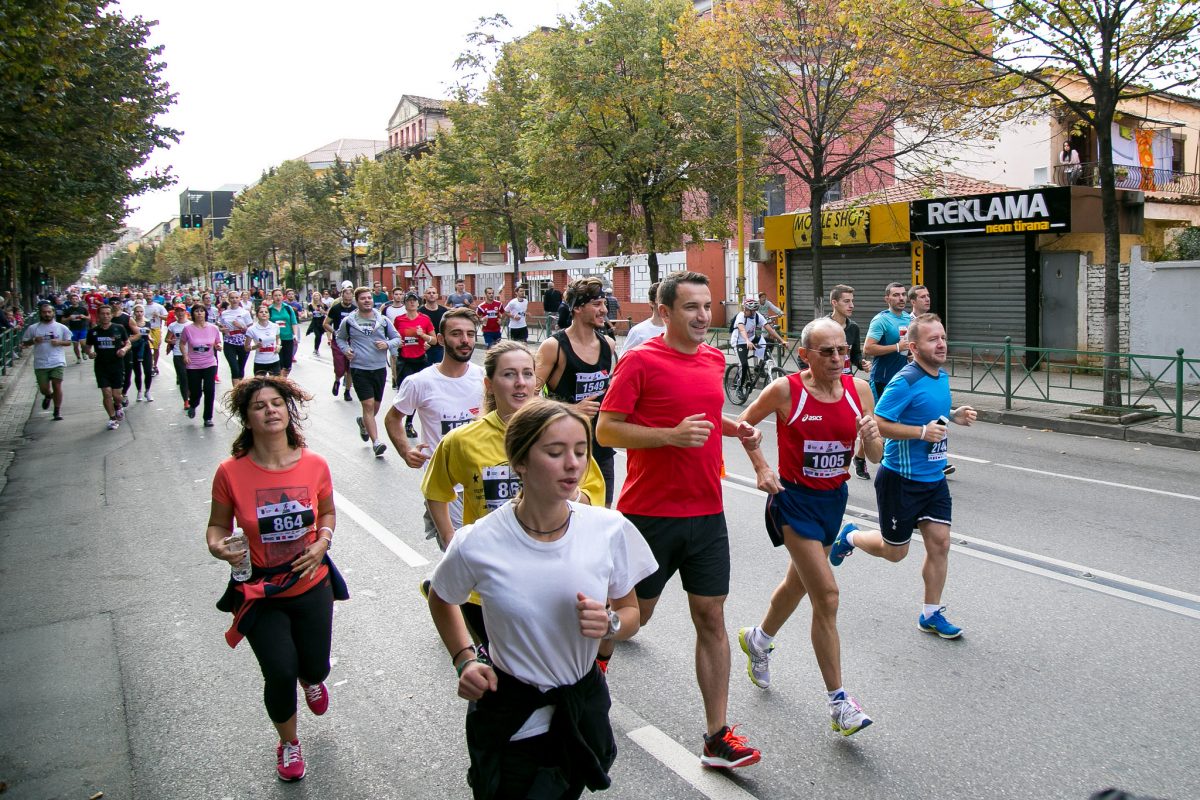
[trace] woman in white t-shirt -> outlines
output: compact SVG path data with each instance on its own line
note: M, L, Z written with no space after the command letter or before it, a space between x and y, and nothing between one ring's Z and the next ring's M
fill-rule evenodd
M508 420L504 445L511 469L520 476L523 488L513 500L456 533L432 576L429 603L431 614L459 675L458 696L477 703L466 720L472 786L494 788L493 797L523 797L549 779L560 798L579 797L585 787L594 791L607 788L616 750L608 715L608 687L595 662L601 638L626 640L641 626L634 585L658 568L638 530L616 511L574 502L589 464L592 444L589 421L572 406L533 398ZM480 594L489 640L487 655L473 646L458 606L473 592Z
M248 357L248 351L245 346L245 331L255 323L252 314L242 306L240 292L233 290L226 295L226 307L220 313L216 321L223 334L226 346L224 353L230 369L233 385L238 385L245 375L245 368Z
M281 367L279 326L270 320L270 306L264 302L257 311L255 323L245 331L245 346L247 351L254 353L254 375L281 375Z
M167 351L173 358L173 363L177 378L177 383L185 412L189 407L189 390L187 378L186 366L180 341L183 331L192 322L184 305L177 305L173 307L174 316L171 322L166 326L167 330L166 337Z

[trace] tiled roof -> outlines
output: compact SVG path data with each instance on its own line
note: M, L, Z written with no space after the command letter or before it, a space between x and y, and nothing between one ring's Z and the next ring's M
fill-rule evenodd
M935 171L927 174L899 181L891 186L845 199L824 203L823 210L833 210L850 207L857 207L943 197L955 197L1009 191L1019 188L990 182L955 173ZM807 206L789 213L805 213L809 210Z
M425 97L413 95L403 95L408 99L422 111L429 110L438 110L443 111L447 108L448 100Z
M301 156L300 159L310 164L322 164L335 162L336 157L348 163L358 158L374 159L376 155L387 148L387 142L382 140L364 139L349 139L343 138L327 144Z

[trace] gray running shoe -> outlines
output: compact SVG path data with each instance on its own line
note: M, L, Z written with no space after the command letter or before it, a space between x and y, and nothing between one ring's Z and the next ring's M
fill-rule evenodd
M842 697L829 703L832 730L844 736L849 736L872 724L873 720L865 714L857 700L847 694L842 693Z
M761 688L768 688L770 684L769 657L774 648L773 642L764 650L753 645L752 634L757 628L740 628L738 635L739 645L748 658L747 673L752 683Z

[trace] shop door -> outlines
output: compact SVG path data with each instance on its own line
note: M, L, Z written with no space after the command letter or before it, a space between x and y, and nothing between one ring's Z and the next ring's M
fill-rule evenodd
M884 289L889 283L898 282L908 286L911 280L911 260L909 246L905 245L846 248L826 248L823 252L823 306L827 314L830 310L829 293L833 286L840 284L849 285L855 289L855 320L859 325L864 339L871 318L884 308ZM812 282L811 253L807 248L788 251L789 287L789 330L798 331L812 319Z
M952 240L947 243L947 333L951 344L959 342L1003 344L1006 336L1011 336L1013 345L1025 345L1026 315L1025 242L1023 235L1014 237L966 238Z
M1078 271L1080 256L1079 252L1048 252L1042 254L1040 302L1041 347L1074 350L1078 348ZM1052 361L1074 361L1074 354L1048 354Z

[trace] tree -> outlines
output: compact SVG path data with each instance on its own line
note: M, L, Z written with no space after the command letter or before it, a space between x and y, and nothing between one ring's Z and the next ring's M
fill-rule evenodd
M155 122L176 100L162 77L161 48L147 45L151 23L107 10L109 3L84 0L0 0L0 14L5 30L0 54L0 195L0 284L20 287L27 296L33 290L27 274L36 266L76 278L81 264L101 244L112 239L126 213L126 200L148 190L166 187L173 180L161 171L135 178L133 172L143 166L154 149L178 140L179 132Z
M747 0L689 24L684 47L701 54L709 72L703 83L735 99L742 117L772 132L761 157L763 170L791 176L807 187L811 217L812 309L815 318L824 314L822 209L833 187L859 190L881 188L893 179L897 159L915 166L936 159L945 146L988 137L996 129L999 99L1010 99L1010 89L979 64L953 62L934 46L915 46L908 38L889 33L884 22L910 13L910 0Z
M155 256L155 265L159 275L174 278L183 283L198 282L199 276L208 271L209 259L209 244L205 230L175 228L163 241L157 249Z
M1002 73L1022 80L1032 95L1050 98L1094 130L1099 152L1105 262L1104 281L1104 352L1115 355L1119 349L1119 210L1112 156L1112 128L1120 103L1193 84L1200 78L1200 40L1195 33L1200 22L1200 0L1001 0L948 0L916 9L906 24L896 26L896 30L924 43L944 49L952 57L987 64ZM1121 407L1120 373L1117 355L1105 357L1103 405ZM994 46L987 46L979 31L995 32Z
M324 201L318 205L314 219L318 227L342 240L347 248L351 276L357 285L363 285L358 272L357 259L357 244L364 239L363 232L366 220L365 211L354 192L355 170L360 162L345 163L337 156L333 165L321 177L317 196Z
M594 220L623 239L626 247L641 246L647 251L651 281L659 280L658 249L678 246L682 238L727 233L733 218L728 204L704 202L705 198L729 197L736 182L737 168L733 108L729 98L696 85L689 50L673 48L681 20L694 15L693 5L685 0L587 0L574 18L562 18L556 30L533 34L528 41L538 92L526 112L527 130L521 138L522 156L534 178L541 201L563 221Z
M425 224L429 219L415 194L414 182L411 173L412 163L398 153L388 153L381 160L359 162L355 171L355 203L362 211L367 234L383 265L388 242L405 235L414 235L415 229Z

